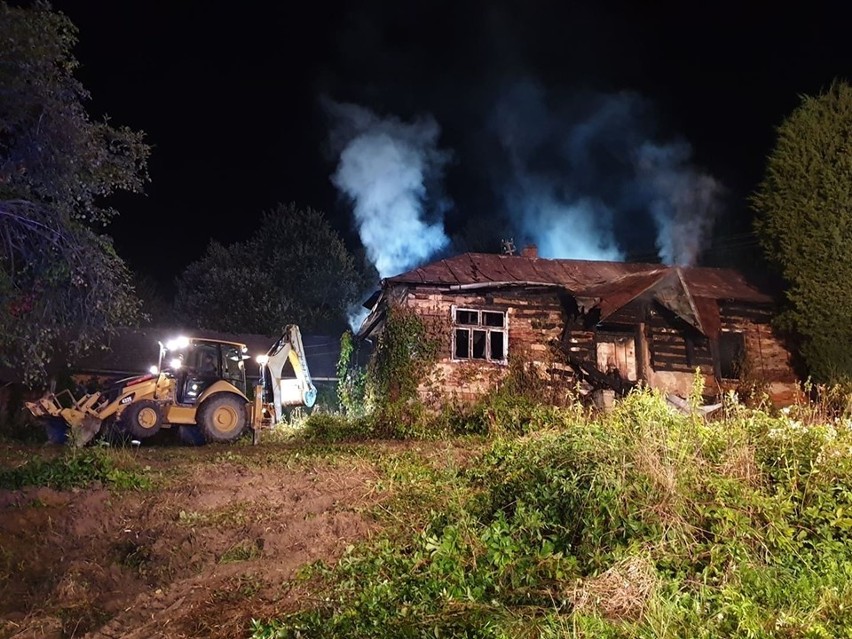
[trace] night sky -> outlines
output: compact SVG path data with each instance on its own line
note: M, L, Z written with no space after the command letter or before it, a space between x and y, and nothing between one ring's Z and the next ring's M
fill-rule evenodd
M261 212L282 201L322 209L352 247L359 243L350 202L331 184L338 158L328 140L332 126L322 99L356 104L378 115L406 122L429 115L439 127L438 146L447 153L441 186L446 234L476 237L476 230L513 233L518 219L499 215L507 206L494 185L511 165L495 170L493 107L520 81L546 97L553 128L596 101L578 101L577 96L628 95L643 109L643 131L657 140L680 139L691 147L690 164L724 186L724 203L704 250L701 263L725 262L726 249L748 243L749 214L744 198L758 182L778 124L799 102L799 95L820 92L836 77L848 78L852 68L847 19L831 5L808 1L788 10L777 3L733 3L481 2L246 3L54 0L79 28L79 77L92 94L90 112L145 132L153 147L147 196L116 199L122 216L109 227L119 252L137 272L151 275L167 289L188 262L201 256L210 237L226 243L250 236ZM654 240L640 228L622 246L625 259L645 258ZM599 167L589 178L610 190L619 173L607 174L605 158L594 158ZM539 127L532 110L529 123L515 119L515 138ZM618 148L607 142L590 147L595 154ZM550 151L536 151L536 163L548 164ZM480 248L464 240L452 246Z

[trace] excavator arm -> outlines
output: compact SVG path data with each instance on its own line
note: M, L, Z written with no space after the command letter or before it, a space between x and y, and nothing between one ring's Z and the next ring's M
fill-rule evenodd
M297 325L292 324L285 327L284 333L267 353L265 366L271 380L271 389L274 402L275 422L280 421L283 417L283 407L300 406L312 407L316 400L317 390L312 381L310 374L300 331ZM289 360L295 374L295 378L283 378L283 369Z

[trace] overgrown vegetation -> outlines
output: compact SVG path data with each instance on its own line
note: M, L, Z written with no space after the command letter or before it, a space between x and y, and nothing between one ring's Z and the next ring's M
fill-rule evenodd
M586 410L576 402L576 395L571 389L557 391L521 360L511 361L508 373L497 390L472 405L449 400L438 410L426 408L417 393L418 378L434 361L436 347L433 342L424 348L404 345L410 340L420 345L426 332L421 320L413 315L400 322L389 344L383 344L385 363L372 362L367 374L354 367L338 369L360 377L361 389L366 388L371 399L362 398L346 389L341 397L342 414L314 413L305 420L299 434L309 440L329 442L375 438L402 439L438 439L457 436L522 434L546 427L557 413L584 415ZM385 384L397 386L396 401L379 400L377 396ZM404 359L405 352L416 352L414 363ZM368 381L375 372L379 381Z
M503 399L473 411L494 435L481 455L463 464L435 467L414 456L389 460L382 470L395 499L377 513L387 525L385 535L367 547L352 548L336 566L316 565L302 577L323 582L326 590L314 608L253 625L254 637L833 637L849 636L852 623L852 480L852 416L838 413L829 421L816 421L812 405L777 414L747 408L728 398L722 416L713 422L672 412L658 393L634 390L611 414L592 416L574 408L557 408Z
M328 441L373 437L396 438L440 436L449 432L436 416L425 408L418 395L418 388L422 380L430 378L428 374L437 357L438 346L423 319L407 307L390 305L387 310L384 329L379 337L367 369L363 370L357 361L357 347L350 332L344 333L341 339L341 353L337 368L339 380L338 397L343 414L314 413L305 422L304 434L307 438Z
M378 411L409 402L416 398L418 386L428 375L429 369L436 359L438 347L434 338L430 335L425 322L414 310L406 306L390 304L387 309L384 329L379 336L368 370L366 389L367 406Z
M337 395L340 406L346 415L357 417L363 415L366 386L366 372L358 363L358 347L351 331L347 330L341 335L340 346L340 354L336 369L338 381L337 388Z
M145 475L145 470L140 468L121 451L94 448L83 450L70 449L62 455L52 459L34 458L17 467L9 468L0 468L0 489L17 489L27 486L41 486L64 490L77 487L84 487L96 482L118 489L143 489L151 487L151 479Z

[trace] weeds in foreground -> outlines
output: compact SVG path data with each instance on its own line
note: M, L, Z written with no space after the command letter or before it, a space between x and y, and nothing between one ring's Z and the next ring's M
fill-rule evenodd
M728 403L724 419L714 422L672 413L658 394L645 391L631 393L610 415L593 418L567 410L509 405L494 413L493 438L483 456L463 468L432 469L413 458L401 458L381 468L397 499L386 505L388 533L369 547L352 548L335 567L315 566L312 575L324 578L327 590L314 608L276 619L253 623L256 638L352 637L849 637L852 626L852 492L852 425L848 420L808 425L794 419Z
M9 468L0 468L0 488L17 489L27 486L41 486L64 490L76 487L83 487L95 482L117 489L147 489L151 487L151 480L147 473L149 469L141 467L123 451L98 448L90 448L85 450L69 449L59 456L52 459L34 458L17 467Z

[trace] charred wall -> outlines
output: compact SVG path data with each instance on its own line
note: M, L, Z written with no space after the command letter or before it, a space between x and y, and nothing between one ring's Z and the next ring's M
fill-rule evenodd
M741 376L744 381L754 380L764 386L773 402L780 405L792 403L796 398L798 391L798 381L792 363L791 353L777 333L772 328L771 323L773 312L771 307L752 305L732 301L720 303L721 329L723 333L742 333L744 346ZM735 385L729 382L725 386L730 388Z
M407 287L396 296L423 319L430 337L439 347L439 357L432 376L421 384L420 391L424 399L439 403L450 397L469 402L497 388L509 371L509 359L531 363L553 387L567 390L573 383L573 372L565 362L564 351L577 358L598 364L598 342L612 338L613 333L635 337L636 375L654 387L684 395L690 392L696 367L705 377L705 390L711 394L741 388L746 377L761 384L776 403L792 402L796 389L796 378L791 365L789 353L769 324L772 314L770 307L730 302L719 303L720 335L711 339L658 303L648 299L635 299L599 323L594 315L582 313L571 296L553 287L453 291L439 288ZM463 336L488 327L460 327L454 317L454 309L468 309L492 313L506 313L506 357L500 361L490 360L472 345L466 357L460 357L456 342ZM744 368L739 369L738 378L724 376L725 369L720 360L720 343L730 342L732 335L742 340Z

